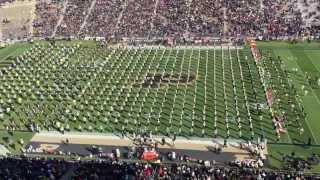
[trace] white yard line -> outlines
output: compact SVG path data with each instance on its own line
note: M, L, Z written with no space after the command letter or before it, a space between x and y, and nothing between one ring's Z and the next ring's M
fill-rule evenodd
M188 8L187 15L189 19L190 17L190 10L191 4L193 0L187 0L187 10ZM187 32L190 32L190 28L189 23L185 22Z
M80 27L79 31L78 32L78 36L80 34L86 25L87 24L87 20L91 14L92 10L95 6L96 2L96 0L93 0L90 6L83 22L81 26Z
M153 14L154 15L158 14L157 13L157 9L159 2L159 0L156 0L154 9Z
M260 4L260 11L263 11L264 7L264 5L263 0L259 0Z
M154 18L155 18L157 14L157 10L159 2L159 0L156 0L154 8L153 13L151 24L151 29L155 28L154 27L154 23L153 25Z
M214 136L218 135L218 129L216 132L217 122L217 113L216 115L217 109L217 104L216 99L217 99L216 82L216 73L217 75L216 70L216 51L214 50L216 50L214 47L213 52L213 86L214 92L213 90L214 96L214 117L213 115L214 119L213 121L214 125ZM214 45L215 47L215 44Z
M223 91L223 95L225 110L225 114L224 112L225 117L224 121L226 130L226 134L228 137L228 130L227 130L229 126L228 120L227 116L228 118L228 106L226 90L226 81L225 83L226 79L225 66L225 57L224 50L221 50L222 67L222 77Z
M64 4L63 5L63 9L61 13L58 21L55 27L54 28L53 32L51 36L51 37L55 37L56 35L57 30L58 28L61 24L64 18L64 16L66 12L68 4L68 0L66 0Z
M17 51L20 49L18 48L15 49L15 50L10 53L6 56L1 59L0 57L0 61L2 61L8 58L9 57ZM1 40L1 39L0 38L0 40ZM23 53L22 52L22 54L23 54Z
M157 10L159 2L159 0L156 0L154 8L153 13L151 20L151 24L150 22L151 26L150 31L148 33L148 37L150 37L150 33L153 31L154 27L154 20L157 14Z
M36 6L36 2L34 1L33 0L34 4L32 7L30 11L30 15L29 30L29 38L33 37L33 21L35 20L36 16L35 8ZM0 39L1 41L1 36Z
M309 128L313 138L317 145L318 144L319 144L317 140L318 139L314 137L316 137L313 132L310 125L309 124L308 120L305 120L306 123L308 127ZM319 99L312 88L311 89L312 93L315 98L316 96L316 99L319 105L320 105L320 100Z
M228 19L227 13L227 9L225 6L223 9L224 22L223 20L223 34L225 35L228 31L228 25L226 20Z
M286 133L290 143L292 143L293 142L291 136L290 137L289 132ZM278 74L279 74L279 69L275 68ZM283 71L281 67L280 66L280 71Z
M0 23L0 42L3 40L2 26L2 23ZM1 45L2 44L0 44L0 45Z
M115 35L116 31L117 31L121 20L123 16L124 12L126 9L128 5L128 0L125 0L122 6L122 8L121 12L120 12L118 17L117 20L115 27L114 25L113 33L111 34Z
M314 140L317 145L318 143L318 142L316 138L314 138L318 136L315 136L313 131L312 130L310 125L309 124L308 120L305 119L304 122L305 120L306 124L308 127ZM309 86L310 90L311 88L312 93L319 105L320 107L320 101L318 97L312 88ZM296 66L299 70L301 75L303 75L303 71L296 61L294 61ZM287 57L286 59L288 59L290 61Z
M316 144L318 144L318 142L316 138L314 137L316 137L313 132L310 125L309 124L307 119L303 120L306 122L307 127L308 127L313 138ZM300 67L296 61L297 59L298 58L294 59L295 66L299 69L300 74L303 75L303 71ZM316 95L313 89L310 87L311 90L313 95L316 99L319 105L320 105L320 101ZM292 61L287 57L283 57L289 61ZM289 139L291 140L290 136L288 134ZM292 57L294 57L293 54Z
M245 80L243 74L244 70L243 72L242 66L240 60L239 50L237 48L237 58L238 66L240 71L240 75L242 87L242 92L244 96L245 100L245 102L249 101L247 99L247 93L244 82L245 82ZM245 107L247 111L247 115L249 118L249 116L248 112L250 111L248 106L245 106ZM244 123L243 121L242 123ZM250 122L249 123L250 125Z

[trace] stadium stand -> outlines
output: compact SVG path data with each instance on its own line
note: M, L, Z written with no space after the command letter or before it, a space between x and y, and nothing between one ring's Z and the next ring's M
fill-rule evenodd
M89 11L92 1L87 0L81 1L76 1L70 0L67 4L67 9L62 22L59 26L57 32L57 37L83 37L87 36L92 37L104 37L108 38L115 37L119 38L128 37L133 38L142 37L146 38L165 37L169 36L177 38L186 37L201 37L206 36L215 37L219 37L223 35L226 37L237 37L250 36L261 37L267 39L273 39L312 35L318 35L319 17L315 11L309 12L305 16L301 13L298 2L269 0L257 1L252 0L244 1L220 1L198 0L189 1L177 0L167 0L149 1L145 0L133 1L113 1L109 0L105 1L97 0L91 12ZM47 2L38 1L37 10L37 19L33 25L38 28L42 23L51 24L50 26L42 25L41 35L37 31L34 36L47 36L52 34L52 25L57 21L57 17L61 12L61 1L52 1L48 4ZM313 23L306 24L309 19ZM84 22L87 15L88 19ZM49 21L46 19L50 16ZM84 28L80 28L83 24Z
M36 5L36 18L33 23L34 29L34 36L37 37L47 37L51 36L55 27L58 22L59 16L61 12L62 14L62 4L60 3L56 3L43 1L39 1Z
M223 29L223 8L220 6L219 1L214 1L206 0L204 1L200 0L196 0L191 2L189 9L189 19L188 24L189 32L195 36L207 36L209 35L219 37L223 35L222 33Z
M88 20L87 21L87 25L81 34L85 34L86 36L95 37L108 37L112 36L115 30L113 25L117 23L117 19L120 12L123 10L122 1L102 0L97 0L94 8L89 16Z
M38 179L42 178L51 179L57 179L61 177L68 169L69 167L69 163L65 161L55 160L46 159L46 160L38 158L25 159L13 158L7 157L9 158L1 158L0 161L0 175L1 179Z
M57 36L62 36L66 37L71 36L77 36L79 32L81 26L88 12L88 9L91 3L91 1L87 0L77 1L79 0L68 0L67 7L67 9L64 15L64 17L61 24L60 25L57 30Z
M148 35L150 30L151 30L151 26L153 14L155 3L155 1L145 0L131 0L129 1L128 1L126 6L125 13L123 13L122 17L118 24L116 32L116 36L125 37L144 37Z
M301 14L294 8L294 4L289 1L282 1L264 0L262 5L259 1L228 1L227 4L228 13L228 17L230 17L230 27L229 32L231 36L241 35L254 36L263 36L268 38L269 36L277 38L279 36L292 36L301 35L303 31Z
M144 179L148 178L161 179L218 179L225 180L248 179L266 179L275 180L290 179L316 179L320 177L316 174L305 174L300 172L280 171L271 171L267 169L241 168L208 164L181 163L152 164L145 162L132 162L100 160L71 161L45 158L14 158L9 157L0 159L0 174L2 178L9 179L14 179L23 177L26 179L58 179L62 177L65 179L90 179L94 180L99 179Z
M2 4L9 3L10 3L14 1L15 0L0 0L0 7Z

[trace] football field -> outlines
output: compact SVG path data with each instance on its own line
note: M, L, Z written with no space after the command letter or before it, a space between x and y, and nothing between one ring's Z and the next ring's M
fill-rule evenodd
M291 44L284 42L270 42L266 43L262 42L263 43L258 43L258 47L266 52L270 52L273 56L277 57L279 56L283 63L283 68L287 71L289 80L294 86L300 99L306 113L306 126L310 129L310 133L305 135L305 137L301 136L301 143L294 145L287 143L278 143L269 145L269 148L271 156L270 158L272 166L279 167L282 161L282 156L295 151L297 155L305 158L310 156L313 153L320 154L320 147L318 146L320 141L320 135L319 131L320 127L319 119L320 115L319 111L320 107L319 94L320 96L320 87L316 79L320 77L320 43L307 43ZM306 146L308 136L312 137L314 145ZM319 172L319 166L312 171ZM311 76L309 81L306 75Z
M320 62L320 49L318 43L292 45L284 42L257 43L263 58L257 65L249 48L222 47L218 45L209 48L189 47L165 48L161 47L131 47L123 48L113 47L105 48L91 42L78 41L76 42L58 42L53 46L45 42L33 44L15 44L0 50L1 77L0 94L0 129L19 131L56 131L112 133L126 132L130 133L149 132L158 135L175 135L187 137L205 137L210 138L254 140L266 138L271 148L271 164L277 167L281 161L280 155L296 149L303 156L308 152L318 151L316 145L320 143L319 125L318 121L320 105L319 97L320 93L319 85L313 79L319 78ZM286 117L284 131L278 138L272 115L276 117ZM273 104L270 109L266 100L266 89L273 89ZM313 147L306 149L300 145L306 144L310 137Z
M212 137L243 139L253 139L264 136L273 141L275 136L272 130L272 124L265 102L265 95L256 66L248 49L214 48L210 49L192 48L101 48L94 46L60 44L56 46L44 44L36 45L12 62L9 67L4 68L1 78L2 129L13 127L17 130L45 130L99 132L151 132L157 134L169 135L175 133L181 136ZM259 114L255 111L258 103L262 108Z

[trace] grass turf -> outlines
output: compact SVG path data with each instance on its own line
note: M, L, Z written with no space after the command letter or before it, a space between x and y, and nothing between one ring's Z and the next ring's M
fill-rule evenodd
M0 144L3 144L11 153L16 154L20 154L21 152L21 148L22 148L27 144L28 144L31 139L32 138L34 133L30 132L25 132L17 131L10 133L6 131L0 131ZM20 140L23 139L23 144L20 143Z
M30 44L26 43L14 43L16 44L9 45L4 48L1 48L0 51L0 68L8 66L11 62L10 58L14 58L21 54L29 48L31 47Z
M236 94L239 102L238 107L240 111L243 139L250 139L251 135L249 127L247 108L243 94L247 93L249 105L265 102L265 96L256 67L248 49L240 50L238 56L236 50L212 50L188 49L184 50L172 49L149 50L119 49L114 52L96 47L94 42L84 42L80 49L68 57L66 61L44 72L40 70L30 72L27 76L38 74L31 84L25 83L26 79L22 78L20 83L28 94L20 93L23 100L22 105L13 100L15 110L4 118L4 122L0 126L10 125L11 119L15 119L16 124L23 130L27 129L26 125L32 123L39 124L44 129L55 129L56 125L51 122L58 121L65 127L70 126L71 131L79 131L79 125L82 131L97 131L102 132L121 131L123 125L125 130L132 131L143 129L149 129L155 133L164 134L168 131L178 133L181 128L180 135L189 136L202 136L201 130L205 128L205 136L212 137L214 133L215 109L216 109L218 136L223 138L227 137L227 120L231 138L239 138L239 131L235 119L236 113L234 99ZM320 134L316 132L320 127L318 122L320 102L316 100L320 94L318 88L309 86L304 79L305 71L317 77L320 65L319 56L319 43L291 45L285 42L273 42L269 43L258 43L258 47L271 56L273 60L264 62L265 67L275 74L272 78L275 85L280 87L277 75L279 69L282 81L286 81L286 75L281 74L281 64L277 62L276 56L280 56L288 72L289 81L284 83L286 87L278 89L280 97L289 94L289 98L294 99L288 87L291 82L301 97L307 116L306 121L301 121L306 133L299 137L296 125L289 125L289 134L282 137L277 143L269 113L265 110L262 115L264 119L260 120L254 106L249 106L249 111L253 119L253 129L255 137L263 135L269 139L270 144L269 148L271 156L271 166L279 167L281 152L290 152L293 148L300 156L308 156L303 147L289 144L294 143L305 143L308 137L312 137L314 145L320 142ZM192 73L196 75L196 80L189 84L171 84L158 88L139 88L134 85L142 81L148 71L152 73ZM66 54L67 52L58 47L52 48L46 42L41 42L40 62L31 61L29 66L36 70L37 65L50 66L45 62L54 60L59 53ZM12 46L0 50L0 59L4 62L8 56L16 56L31 46L23 44L18 47ZM27 113L28 109L37 109L37 104L44 108L35 113L29 118ZM74 47L78 42L59 42L58 46ZM44 99L33 91L27 91L32 88L32 84L37 84L36 88L42 92ZM55 89L54 83L58 85L61 93L54 95ZM305 95L301 88L303 84L310 93ZM67 69L63 66L66 62L75 68ZM107 79L93 77L94 72ZM17 86L5 78L2 82L6 81L13 87ZM97 64L105 61L102 71ZM281 104L282 109L288 109L286 102ZM294 68L299 68L297 73L290 72ZM16 92L15 88L10 88L12 95ZM236 91L231 88L235 81ZM6 94L2 92L1 96L7 99ZM312 152L314 148L309 148L307 152ZM78 92L74 87L85 91ZM254 97L254 88L258 95ZM193 125L194 132L189 131ZM243 84L247 91L243 92ZM205 120L206 128L202 127ZM154 128L158 126L158 133ZM179 125L181 120L183 125ZM30 53L27 57L31 57Z
M72 130L108 132L125 130L134 131L143 129L150 130L157 134L171 134L175 132L183 136L202 136L213 137L215 126L219 137L239 138L239 128L236 123L236 108L240 112L242 139L248 139L264 135L271 140L275 140L271 122L268 116L268 112L263 112L264 117L261 121L256 113L254 104L265 102L264 93L256 67L248 49L240 50L238 55L236 50L170 49L111 49L107 50L98 48L90 43L82 46L71 54L67 49L75 48L73 43L64 43L65 48L59 45L55 48L41 42L41 47L31 53L26 53L23 58L28 60L25 64L21 64L2 79L7 93L2 93L2 97L9 101L3 102L4 107L14 104L14 110L4 114L4 123L1 124L2 128L13 125L11 119L15 119L15 125L18 129L27 130L26 125L35 124L44 129L50 130L58 128L54 122L59 122L61 127ZM172 77L181 74L194 75L196 79L190 83L169 83L159 88L143 88L141 83L148 73L163 74ZM252 132L250 131L249 112L253 123ZM56 60L66 55L65 62L60 62ZM14 84L11 80L12 75L17 79ZM26 67L25 72L19 71L21 67ZM236 96L238 100L238 104L233 103ZM23 92L19 92L18 87L22 87ZM234 82L235 90L231 87ZM22 102L16 102L21 98ZM28 112L32 109L36 112Z
M314 138L313 144L318 144L310 146L304 145L293 145L289 143L279 144L269 144L268 148L270 156L269 157L271 167L280 168L283 155L287 155L294 151L296 155L301 157L306 158L313 153L319 154L319 149L318 145L320 141L320 135L319 131L320 127L319 119L320 115L319 108L320 110L320 103L319 99L320 91L318 85L310 85L305 75L306 73L314 77L320 77L320 43L315 42L311 43L301 43L292 45L292 44L285 42L259 42L258 47L264 51L271 52L275 57L279 56L283 62L284 68L288 73L289 82L291 81L300 97L307 115L305 122L305 126L310 130L304 136L300 137L301 141L301 144L307 143L308 136ZM319 172L320 166L317 166L311 171L315 172ZM307 89L308 95L304 94ZM302 91L302 86L306 87ZM296 73L295 69L299 70Z
M320 156L320 147L318 146L306 146L302 145L282 144L269 144L268 147L270 151L269 152L268 158L269 164L269 168L276 169L284 169L288 168L283 164L283 157L287 155L288 156L290 156L293 151L295 153L295 157L300 157L298 158L306 159L312 155L314 153ZM314 165L313 164L312 169L307 170L307 172L318 173L319 173L320 169L320 165Z

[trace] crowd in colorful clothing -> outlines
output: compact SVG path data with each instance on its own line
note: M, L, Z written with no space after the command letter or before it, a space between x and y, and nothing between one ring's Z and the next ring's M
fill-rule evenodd
M104 179L162 179L202 179L206 180L211 179L225 180L248 179L268 180L299 179L316 179L318 175L304 175L303 171L289 172L272 171L263 169L226 166L217 166L209 164L180 164L176 163L168 164L158 164L143 162L105 161L106 160L83 161L71 161L52 159L28 158L8 158L0 158L0 177L4 179L54 179L61 179L59 178L80 180L85 179L97 180Z
M56 37L63 37L69 36L78 37L83 37L88 36L92 37L119 38L128 37L132 38L147 37L151 38L158 37L174 37L178 38L185 37L219 37L224 36L229 37L250 36L261 37L267 39L271 39L289 37L298 37L312 35L319 36L319 27L306 24L296 2L289 1L265 0L261 1L251 0L242 1L234 0L223 1L195 0L190 1L180 0L139 0L135 1L131 0L126 1L122 0L98 0L94 3L90 0L70 0L66 3L60 1L54 2L39 1L37 7L37 20L34 24L36 29L41 29L42 33L36 35L46 36L52 32L52 24L57 25L59 15L64 14L62 22L58 24ZM320 17L316 17L313 21L320 21ZM64 13L63 11L64 5L66 5Z
M29 159L25 158L22 159L18 158L11 158L7 157L9 158L0 158L0 179L24 179L28 180L43 179L59 179L70 167L70 163L66 162L66 161L46 159L46 160L38 158L33 158Z
M183 38L210 37L227 37L236 38L247 36L252 36L267 39L282 39L294 37L320 36L319 25L320 27L320 7L319 3L312 4L314 11L303 12L310 6L309 0L299 4L299 2L286 0L281 1L275 0L264 0L260 1L252 0L241 1L235 0L222 0L218 1L204 0L125 0L67 0L50 0L48 1L37 1L35 14L35 18L33 22L33 33L34 37L72 37L76 38L93 37L101 37L109 39L113 38L117 39L128 38L162 38L166 37ZM0 0L0 6L8 2L12 2L15 0Z
M0 7L2 4L9 3L10 3L14 1L15 0L0 0Z

